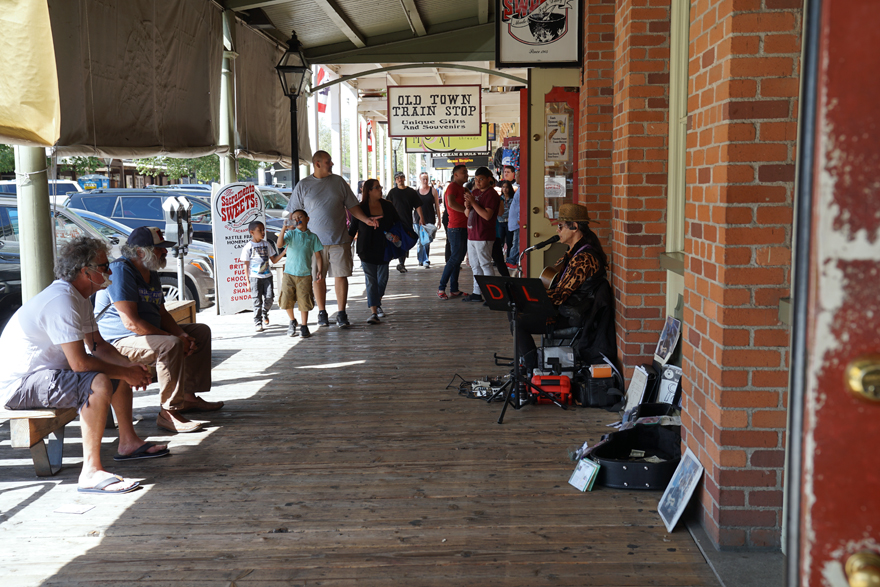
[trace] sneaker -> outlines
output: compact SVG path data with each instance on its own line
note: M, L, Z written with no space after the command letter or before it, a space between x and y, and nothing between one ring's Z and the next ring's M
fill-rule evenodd
M263 332L263 327L262 323L256 323L254 326L255 333L256 332Z
M287 336L291 337L295 337L297 334L296 329L297 325L296 320L291 320L289 324L287 331Z
M408 271L407 270L405 266L401 263L402 264L398 264L396 268L400 273L404 273Z
M311 336L310 331L307 325L302 325L300 328L300 336L303 338L307 338Z
M317 323L319 327L328 327L330 326L328 314L325 309L318 312Z
M386 315L384 311L380 305L377 309L376 315L380 318L384 318Z
M469 302L483 302L483 299L481 295L471 293L467 295L462 298L462 301Z
M347 328L351 325L347 317L347 313L343 310L337 311L336 319L336 323L338 327L343 328Z
M367 319L367 323L373 325L380 324L380 320L378 315L377 314L373 314Z
M430 268L430 261L425 261L422 266L426 269L429 268Z
M270 322L268 316L264 318L263 322L264 326L269 326Z

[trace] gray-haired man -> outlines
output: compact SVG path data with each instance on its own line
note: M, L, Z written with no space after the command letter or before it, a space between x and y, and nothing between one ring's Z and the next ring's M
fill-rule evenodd
M0 351L5 367L0 373L0 404L9 409L78 408L81 422L84 460L77 491L100 493L125 493L136 488L139 483L103 471L100 456L100 448L109 406L113 406L119 421L119 453L114 460L160 457L170 453L166 446L145 442L136 435L132 422L132 387L141 388L151 383L148 370L124 357L102 338L94 321L89 297L108 285L111 273L107 259L108 247L103 241L82 236L67 242L59 253L55 268L56 281L23 305L13 316L0 337Z
M186 411L213 411L221 408L224 402L207 402L194 394L211 391L211 329L205 324L190 324L178 325L164 307L164 297L157 271L166 266L167 248L173 244L165 240L160 229L153 227L140 227L132 231L122 251L123 258L115 260L111 266L117 277L109 288L98 293L94 309L100 316L98 323L102 335L123 355L140 364L156 366L160 387L161 408L157 418L157 427L174 432L195 432L201 430L201 425L186 418L182 413Z

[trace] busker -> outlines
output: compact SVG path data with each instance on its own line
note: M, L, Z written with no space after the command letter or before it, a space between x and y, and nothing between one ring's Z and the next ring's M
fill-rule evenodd
M536 367L535 343L531 335L547 333L571 326L583 327L585 331L578 341L578 347L582 352L582 360L593 360L601 354L612 360L617 356L614 326L613 295L607 280L608 259L597 236L589 227L590 220L587 207L576 204L563 204L559 211L559 222L556 227L561 243L567 246L569 251L554 265L559 275L558 283L548 291L548 296L559 312L558 316L550 321L523 316L517 319L517 343L516 356L529 370Z
M378 219L364 216L357 199L343 178L332 173L333 161L327 151L316 151L312 159L315 170L313 174L301 180L294 189L286 209L290 214L299 209L304 210L310 219L310 228L317 236L324 248L321 252L323 260L323 280L312 279L318 311L317 323L322 328L330 325L326 307L326 277L333 277L338 307L336 323L339 328L348 328L350 324L346 311L348 291L348 281L353 269L353 259L348 232L346 209L355 218L375 228L378 224Z
M96 295L95 309L101 334L107 340L125 357L143 365L155 365L159 379L161 408L157 418L157 426L170 432L195 432L202 429L202 425L185 417L182 413L190 411L213 411L221 409L224 402L209 402L195 395L211 390L211 329L205 324L178 324L164 307L165 300L157 270L166 267L167 248L174 244L165 240L160 229L155 227L139 227L132 231L122 249L123 257L114 261L111 267L116 276L111 286Z
M113 458L118 461L161 457L170 453L166 446L143 441L134 430L132 415L132 388L144 388L151 382L148 369L126 358L102 338L93 317L90 296L108 286L112 274L107 257L109 250L105 242L87 237L78 237L65 244L59 252L55 267L56 280L16 311L0 336L0 351L5 367L0 373L0 404L9 409L77 408L80 417L84 460L77 491L85 493L126 493L137 488L139 483L104 471L100 456L101 442L111 404L118 419L119 440L118 454Z

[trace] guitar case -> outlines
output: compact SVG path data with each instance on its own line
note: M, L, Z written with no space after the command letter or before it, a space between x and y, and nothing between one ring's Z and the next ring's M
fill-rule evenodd
M681 460L681 447L680 426L666 426L637 424L630 429L614 432L606 436L588 452L590 458L601 465L595 483L609 487L625 489L662 490L666 488ZM632 450L644 451L644 457L630 457ZM645 461L649 457L657 457L664 460L656 463Z

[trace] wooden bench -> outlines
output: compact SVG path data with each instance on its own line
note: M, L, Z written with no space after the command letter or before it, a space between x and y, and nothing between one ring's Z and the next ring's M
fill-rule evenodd
M36 474L40 477L52 476L60 470L62 465L65 426L77 416L76 408L64 409L12 410L0 409L0 419L9 419L11 443L12 448L30 448Z
M16 448L30 448L36 474L41 477L52 476L60 470L62 465L64 433L65 425L77 417L77 410L73 408L60 409L10 410L0 409L0 420L10 419L11 447ZM178 324L196 323L195 301L169 301L164 305ZM108 412L106 428L117 427L112 408Z

